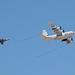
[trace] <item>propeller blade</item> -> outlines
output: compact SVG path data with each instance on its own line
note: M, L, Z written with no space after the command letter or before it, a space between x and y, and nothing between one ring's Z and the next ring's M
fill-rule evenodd
M73 38L70 39L73 41Z

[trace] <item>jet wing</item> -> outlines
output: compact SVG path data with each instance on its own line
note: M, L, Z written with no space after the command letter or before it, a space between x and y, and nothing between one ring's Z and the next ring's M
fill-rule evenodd
M59 28L55 26L52 22L49 22L49 24L51 28L57 36L58 36L62 35L62 31L60 30L59 29Z

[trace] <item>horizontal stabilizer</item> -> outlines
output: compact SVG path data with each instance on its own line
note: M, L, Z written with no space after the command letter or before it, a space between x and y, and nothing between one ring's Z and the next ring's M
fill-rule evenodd
M50 42L48 38L42 34L40 34L41 38L48 42L49 43Z

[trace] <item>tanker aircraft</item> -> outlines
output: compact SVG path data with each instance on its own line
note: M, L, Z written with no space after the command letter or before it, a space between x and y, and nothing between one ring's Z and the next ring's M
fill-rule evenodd
M65 44L74 44L72 43L73 39L73 38L70 37L75 36L75 31L72 31L64 32L64 30L60 30L61 28L62 27L57 27L51 22L49 22L50 28L54 31L52 32L56 34L54 35L48 35L47 31L45 30L44 29L41 35L40 33L41 38L48 42L50 42L49 39L52 40L61 40L63 43L63 41L68 42Z

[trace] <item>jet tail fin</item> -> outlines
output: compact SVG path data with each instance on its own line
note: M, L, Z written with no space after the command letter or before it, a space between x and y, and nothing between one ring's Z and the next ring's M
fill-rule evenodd
M47 37L46 38L47 34L40 34L41 38L48 42L49 43L50 42L48 38Z

